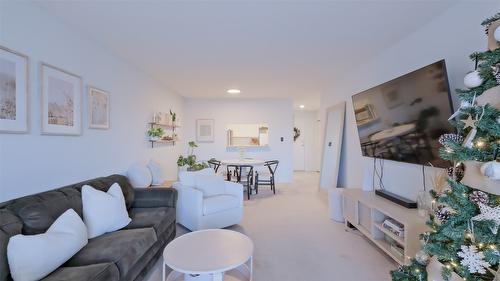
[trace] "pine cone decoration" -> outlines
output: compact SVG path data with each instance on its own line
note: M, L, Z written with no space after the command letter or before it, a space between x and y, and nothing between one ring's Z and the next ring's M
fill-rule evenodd
M454 167L456 168L452 167L447 168L447 172L449 177L459 182L463 179L465 171L465 166L463 163L459 163Z
M438 206L436 212L435 210L435 215L438 220L442 223L445 223L450 217L452 213L451 212L449 208L441 205L442 206Z
M485 192L479 191L473 191L469 196L469 200L476 204L480 204L478 203L484 204L488 204L489 202L489 196Z
M447 169L447 173L450 178L453 178L454 167L448 167Z
M500 83L500 64L496 64L495 66L492 66L492 73L496 80L499 85Z
M439 140L438 140L440 144L446 147L448 142L454 142L460 144L462 144L464 140L465 139L461 136L457 134L445 134L440 136Z

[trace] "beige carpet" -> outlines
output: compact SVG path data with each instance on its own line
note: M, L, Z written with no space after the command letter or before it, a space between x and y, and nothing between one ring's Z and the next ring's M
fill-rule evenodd
M390 280L389 271L396 267L392 260L376 248L360 235L345 231L343 224L334 222L329 219L326 194L318 191L318 173L297 172L293 184L278 185L277 194L273 195L268 187L262 187L258 195L245 202L244 219L241 225L228 228L247 234L254 242L255 247L254 260L254 281L377 281ZM159 260L156 267L148 276L147 281L161 281L161 264ZM188 230L178 225L178 235L184 234Z

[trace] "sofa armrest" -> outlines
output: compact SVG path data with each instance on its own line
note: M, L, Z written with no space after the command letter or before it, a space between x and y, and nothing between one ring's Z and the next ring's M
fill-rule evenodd
M244 188L242 184L226 181L225 180L224 185L226 194L229 194L234 196L237 197L239 202L240 202L240 206L243 206L243 196Z
M176 189L172 188L135 188L135 199L132 206L134 208L147 208L166 207L175 208L177 204L178 193Z

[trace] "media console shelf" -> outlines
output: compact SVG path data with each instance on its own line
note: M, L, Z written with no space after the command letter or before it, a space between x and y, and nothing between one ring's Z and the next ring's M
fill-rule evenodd
M342 193L343 197L343 212L347 228L350 224L355 227L370 240L398 263L402 265L407 265L412 257L422 248L419 239L419 234L429 230L425 223L426 219L419 216L416 209L407 209L388 200L378 196L374 192L364 191L360 189L343 189ZM404 234L402 237L395 234L383 226L383 222L389 218L404 226Z

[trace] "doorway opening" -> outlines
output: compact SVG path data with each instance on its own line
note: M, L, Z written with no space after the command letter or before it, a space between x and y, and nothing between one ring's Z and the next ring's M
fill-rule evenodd
M319 171L320 165L320 149L321 145L318 136L320 132L318 116L318 112L316 111L298 110L294 112L294 132L293 155L293 165L294 171Z

